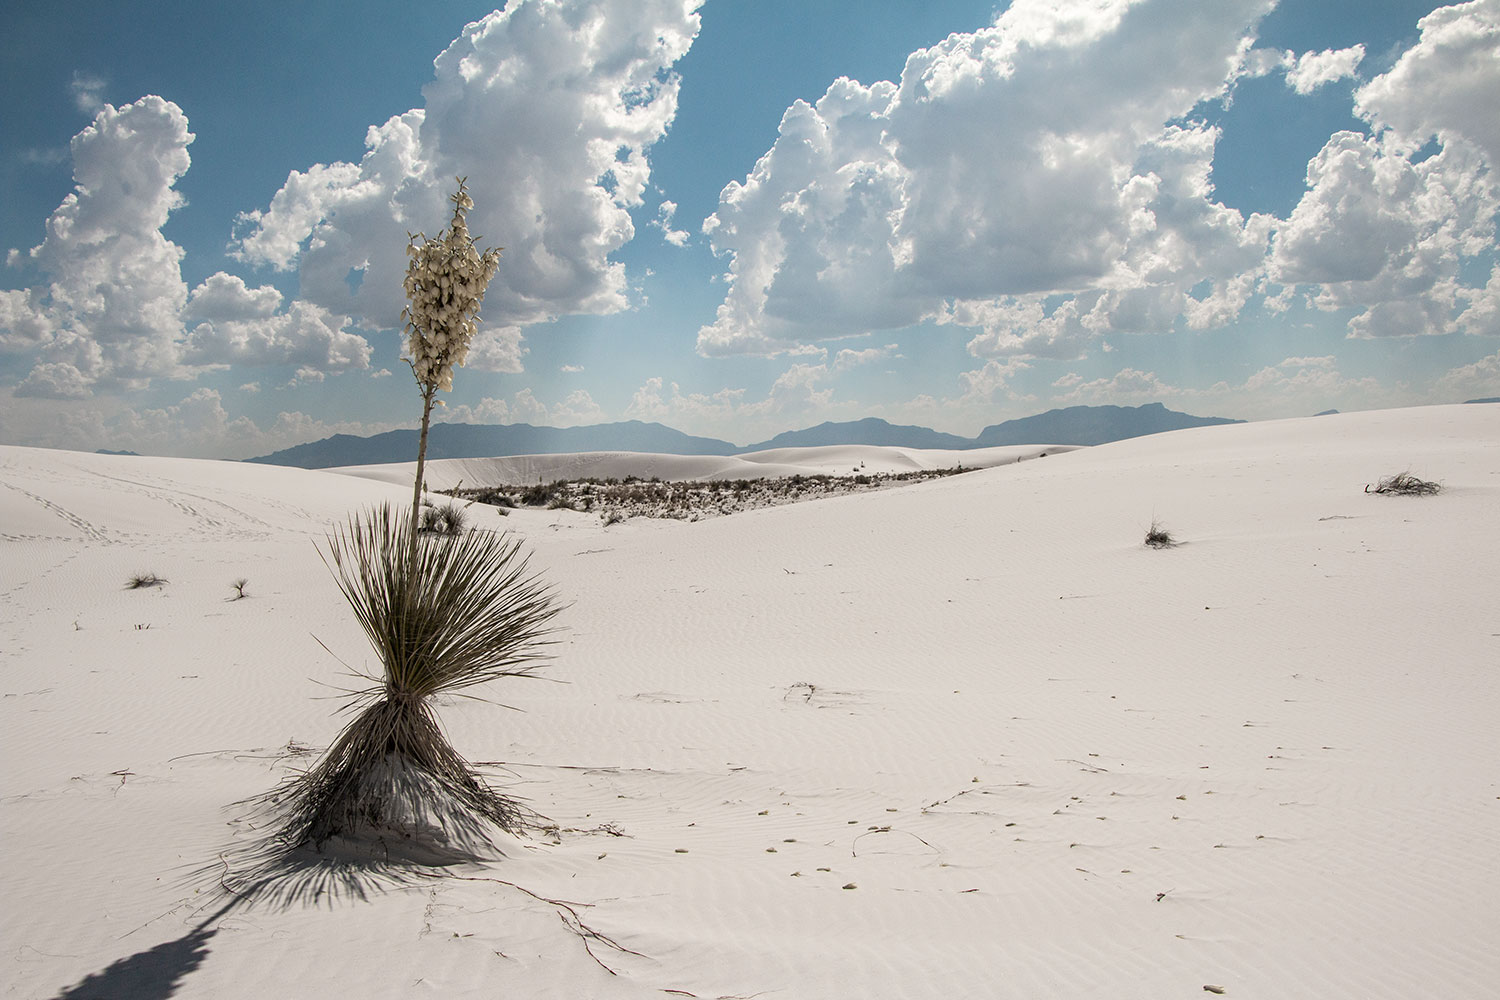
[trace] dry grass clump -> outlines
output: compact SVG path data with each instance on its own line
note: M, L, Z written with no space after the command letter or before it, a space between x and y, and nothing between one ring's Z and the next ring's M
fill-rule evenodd
M423 505L419 530L425 533L454 536L463 534L469 525L468 516L464 508L453 502L440 505Z
M1375 487L1365 485L1365 492L1374 494L1416 496L1435 495L1443 489L1439 483L1422 480L1408 471L1381 479Z
M1147 532L1144 542L1146 546L1159 549L1169 548L1178 544L1176 540L1172 535L1159 521L1154 520Z
M150 588L165 585L168 581L153 572L134 574L127 581L124 588L132 590Z
M386 848L432 848L471 853L492 843L492 827L519 833L530 815L519 803L490 787L448 742L432 711L432 699L504 677L529 676L539 665L559 606L552 590L529 572L519 542L485 531L417 538L415 565L409 562L411 523L387 504L330 535L326 560L382 663L384 674L351 700L355 716L313 769L292 778L269 799L286 820L276 841L287 852L306 845L319 849L332 837L378 842Z

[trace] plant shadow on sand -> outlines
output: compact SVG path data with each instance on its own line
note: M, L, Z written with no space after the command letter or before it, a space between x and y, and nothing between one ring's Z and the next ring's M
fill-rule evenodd
M227 906L203 921L181 938L163 943L112 963L100 972L89 974L76 984L60 992L54 1000L163 1000L175 996L184 979L199 968L208 956L210 941L218 931L217 926L209 926L228 910Z
M225 910L263 906L280 910L366 902L376 895L403 888L455 869L480 864L500 856L498 850L480 850L475 844L463 848L420 844L407 840L333 838L318 850L306 845L289 850L270 841L241 856L242 869L219 879L219 890L232 897Z

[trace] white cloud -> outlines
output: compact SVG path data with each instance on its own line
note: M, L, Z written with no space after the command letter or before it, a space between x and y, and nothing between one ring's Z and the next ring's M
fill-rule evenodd
M1455 141L1435 155L1415 164L1387 139L1342 132L1333 137L1308 167L1309 190L1275 237L1270 276L1280 284L1320 285L1313 302L1318 308L1362 310L1348 322L1351 337L1378 337L1448 333L1476 323L1461 316L1460 307L1474 292L1459 284L1463 260L1494 250L1495 215L1500 209L1500 190L1472 146Z
M196 322L183 346L182 360L193 366L249 365L254 366L294 365L328 374L368 368L372 348L364 338L343 329L349 318L331 315L317 306L299 301L278 314L282 295L270 285L250 290L240 278L218 272L194 289L182 313L184 321Z
M398 327L406 231L435 230L445 224L454 175L466 175L475 204L469 224L484 242L506 247L501 267L485 298L485 316L503 328L520 327L567 313L608 313L627 307L624 266L609 257L635 235L627 209L640 204L649 178L648 152L675 116L679 81L669 68L687 51L698 31L697 0L649 0L628 4L586 0L577 3L515 2L472 24L435 61L435 79L424 88L425 105L368 130L365 156L358 165L338 163L293 172L266 210L245 214L235 250L244 259L299 270L303 297L331 312L354 316L367 327ZM357 291L345 280L352 269L365 272Z
M1500 92L1500 0L1477 0L1437 9L1420 20L1420 42L1401 56L1389 72L1370 81L1355 94L1358 114L1383 128L1389 128L1414 149L1433 136L1445 144L1459 138L1481 149L1493 170L1500 170L1500 116L1495 112L1496 94Z
M95 115L106 106L100 94L106 85L106 81L99 77L79 71L74 71L69 87L75 106L78 110L91 116Z
M465 367L479 371L516 374L524 371L522 360L527 351L522 342L524 338L519 326L483 327L473 339Z
M584 366L580 365L566 364L568 365L562 365L559 370L564 373L573 374L584 372Z
M531 388L523 388L514 394L510 401L486 396L477 404L463 404L449 407L443 416L447 422L484 424L511 423L526 423L543 426L566 427L598 423L607 419L602 409L585 389L574 390L560 403L549 405L537 398Z
M815 419L832 419L828 412L808 408L829 405L831 390L819 390L814 387L828 375L824 367L796 364L779 376L765 398L747 401L746 389L726 387L711 393L683 392L677 382L667 386L662 377L651 377L636 391L624 414L624 418L660 422L700 434L708 434L743 443L764 438Z
M326 378L325 374L320 370L309 367L302 367L297 369L293 378L287 383L289 387L311 383L315 384L324 382Z
M1083 323L1078 299L1069 299L1058 304L1048 313L1044 296L1026 296L987 301L969 300L952 303L934 318L938 323L980 328L981 332L968 343L968 351L978 358L995 358L1020 356L1074 359L1082 356L1093 334ZM1099 301L1097 295L1081 301Z
M218 391L199 387L177 402L163 406L138 408L122 405L118 399L101 397L60 408L47 401L23 398L8 400L4 411L6 440L24 440L28 445L87 451L103 448L188 457L241 458L260 455L339 433L371 435L403 426L395 423L326 422L298 412L282 412L264 429L248 417L229 414Z
M1329 408L1358 409L1406 405L1423 401L1423 397L1407 386L1384 384L1374 377L1350 378L1341 373L1333 356L1290 357L1252 373L1242 383L1219 382L1206 388L1186 388L1166 382L1154 372L1127 367L1111 375L1089 380L1072 371L1053 382L1055 404L1126 405L1160 402L1197 414L1226 416L1244 419L1271 419L1299 413L1309 415Z
M1444 373L1435 383L1441 401L1458 402L1469 399L1500 397L1500 351L1468 365L1458 366Z
M1346 78L1354 77L1365 53L1363 44L1344 49L1304 53L1288 66L1286 76L1287 83L1298 94L1308 94L1319 87Z
M1085 381L1076 376L1066 381L1059 379L1053 386L1066 390L1056 397L1057 401L1072 404L1096 404L1133 405L1164 400L1179 395L1178 390L1161 381L1155 373L1126 367L1112 376Z
M243 280L219 271L189 293L181 273L182 250L161 233L171 213L184 203L174 185L191 165L187 147L194 139L180 107L150 95L120 109L107 106L71 141L75 187L48 219L46 239L28 254L46 281L37 287L0 292L0 350L34 356L34 369L15 387L18 395L73 399L89 397L97 390L141 389L154 378L178 378L231 364L297 366L331 373L367 368L372 348L363 338L344 329L349 319L301 301L278 313L283 296L273 287L248 288Z
M834 359L832 367L834 371L840 371L859 366L878 363L896 357L897 344L888 344L883 346L857 350L851 349L840 349Z
M1500 117L1494 113L1495 94L1500 92L1500 0L1480 0L1438 10L1420 20L1421 39L1387 71L1356 91L1355 111L1372 125L1374 136L1337 132L1308 166L1308 191L1276 236L1270 274L1279 284L1316 286L1312 304L1323 310L1354 310L1347 327L1352 338L1495 332L1488 289L1464 284L1465 263L1495 253L1495 222L1500 203L1496 171L1500 166ZM1412 155L1433 138L1440 143L1439 153L1423 158Z
M668 200L662 200L658 210L658 217L652 222L653 226L661 230L666 241L674 246L680 247L685 246L692 235L685 230L678 230L673 228L673 219L678 206L675 202Z
M1481 288L1460 289L1459 295L1468 303L1460 317L1459 322L1464 331L1472 335L1500 336L1500 262L1492 267L1487 283Z
M603 410L586 390L578 389L568 394L562 403L554 406L550 410L550 419L553 426L561 427L582 425L603 422L606 418Z
M1009 393L1009 382L1014 375L1031 367L1027 362L1012 358L1002 362L994 360L987 361L981 368L960 373L958 377L961 393L960 398L954 402L960 406L990 403L997 393L1003 390Z
M181 249L160 233L171 211L183 204L173 185L191 163L186 148L194 139L178 106L155 96L118 109L107 105L72 142L75 187L48 220L46 240L28 253L48 282L44 287L8 293L0 317L6 323L2 336L9 347L28 345L40 348L41 360L17 389L18 393L71 398L90 395L97 385L129 385L176 371L181 309L188 293L180 273Z
M909 57L899 86L837 80L814 106L799 101L785 112L777 141L743 181L729 184L704 228L718 253L730 255L728 291L713 323L700 330L698 348L705 355L781 353L800 343L910 325L926 315L960 323L963 317L1029 308L1038 296L1162 285L1177 295L1206 278L1227 283L1262 257L1269 227L1212 202L1208 178L1215 132L1166 125L1204 100L1222 96L1245 62L1246 35L1271 4L1262 0L1209 4L1172 0L1100 3L1017 0L986 30L949 39ZM1047 336L991 325L976 352L1039 350L1075 357L1090 328L1056 328ZM1228 285L1214 303L1213 317L1230 312L1241 299ZM1113 302L1093 298L1073 314L1099 307L1096 323L1107 325Z

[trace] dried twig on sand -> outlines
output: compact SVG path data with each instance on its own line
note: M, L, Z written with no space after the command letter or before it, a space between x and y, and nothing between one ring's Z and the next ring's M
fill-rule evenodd
M1438 494L1442 488L1439 483L1422 480L1408 472L1403 472L1397 475L1384 478L1373 488L1367 484L1364 489L1366 493L1415 496Z

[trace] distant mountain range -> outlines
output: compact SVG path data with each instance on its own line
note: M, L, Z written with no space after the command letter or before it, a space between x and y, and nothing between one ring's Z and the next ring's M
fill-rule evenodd
M1167 409L1158 402L1135 407L1074 406L989 426L972 439L917 426L892 424L876 417L847 422L829 422L743 447L722 440L691 436L661 424L632 421L563 428L521 425L436 424L429 429L428 459L613 451L687 455L731 455L780 448L838 445L864 445L957 450L1018 444L1094 445L1171 430L1243 422L1220 417L1200 417ZM340 434L247 461L309 469L414 461L419 435L416 430L398 430L367 437Z

